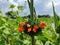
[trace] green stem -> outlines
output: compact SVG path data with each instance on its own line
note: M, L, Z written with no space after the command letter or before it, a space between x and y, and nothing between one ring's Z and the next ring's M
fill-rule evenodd
M59 45L60 45L60 33L59 35Z
M32 40L32 45L36 45L35 44L34 36L31 36Z
M60 45L60 33L59 36L55 45Z
M31 8L31 13L30 17L33 21L34 16L33 18L33 0L31 0L30 6Z

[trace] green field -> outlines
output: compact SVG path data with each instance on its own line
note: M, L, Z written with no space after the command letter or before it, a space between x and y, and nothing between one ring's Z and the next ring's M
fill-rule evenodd
M15 8L15 5L11 4L9 8L10 10L11 8L11 11L7 11L5 14L5 16L0 10L0 45L60 45L60 19L58 15L56 13L54 8L54 4L52 1L53 13L53 17L44 17L45 15L43 17L39 18L37 16L35 8L33 5L33 3L34 5L33 0L29 1L31 0L27 0L30 12L30 16L29 14L30 17L27 16L28 13L25 12L22 14L19 14L23 12L26 7L26 5L22 6L19 6L18 4L17 9L19 10L15 11L12 9ZM25 18L20 16L22 15L23 17L23 14L26 16Z
M19 23L26 20L26 19L19 17L15 18L17 19L12 19L8 17L6 17L0 16L0 45L31 45L31 37L28 35L22 32L19 33L18 30ZM44 29L43 29L42 33L43 32L42 34L37 34L39 35L35 36L35 39L36 45L44 45L42 44L49 45L54 45L56 42L56 38L58 38L58 34L55 34L55 33L51 25L51 23L55 20L53 18L49 18L41 17L43 18L38 18L38 20L46 23L47 25L48 26ZM58 41L59 41L59 40L58 39ZM58 43L58 42L57 41L57 43Z

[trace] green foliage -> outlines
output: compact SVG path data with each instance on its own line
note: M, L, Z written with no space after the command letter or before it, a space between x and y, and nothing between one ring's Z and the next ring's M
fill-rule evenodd
M58 38L57 36L57 40L55 41L57 41L56 45L60 45L60 29L59 18L56 13L54 7L54 3L52 2L53 9L54 17L55 29L59 36Z
M7 16L13 19L15 19L18 15L19 14L18 11L10 11L6 13Z
M18 10L23 10L23 6L17 6Z
M18 27L20 22L22 22L25 21L25 18L21 18L20 16L18 16L18 12L16 11L15 13L13 10L12 12L9 12L8 16L6 16L4 17L4 16L2 16L2 14L0 14L0 45L31 45L31 37L28 36L27 34L24 33L23 31L22 33L18 32ZM57 28L59 26L59 22L60 20L58 18L57 14L56 13L54 8L54 4L52 3L53 7L54 18L45 18L43 17L43 18L39 18L39 19L35 20L36 17L34 18L33 22L35 22L36 23L38 21L40 22L40 21L42 21L47 23L47 27L46 28L44 28L44 30L42 31L43 33L38 35L38 36L35 36L35 41L37 42L35 43L36 45L58 45L58 43L60 43L60 35L59 36L57 34L55 34L55 32L53 30L51 26L51 24L53 20L55 22L55 27ZM19 10L23 10L23 7L22 6L18 6L18 8ZM9 17L12 15L13 17L16 16L15 19ZM14 8L15 6L13 5L10 6L10 8ZM30 2L28 2L30 6ZM36 13L34 14L35 17ZM30 20L30 19L27 19L27 20ZM34 12L36 12L35 10ZM11 14L9 15L9 14ZM29 0L28 0L29 1ZM34 8L33 8L34 9ZM36 22L35 21L36 21ZM56 35L57 35L57 36ZM57 40L56 40L57 39Z
M12 4L11 3L10 8L14 8L16 6Z
M55 28L56 29L59 25L59 18L55 11L54 7L54 3L52 1L53 12L54 16Z
M1 16L0 21L0 38L1 42L0 40L1 45L3 45L8 44L6 42L7 36L9 38L8 41L9 39L9 44L13 43L11 44L14 45L18 45L16 44L20 45L30 45L31 44L30 40L31 42L31 38L27 35L23 33L19 33L18 30L19 23L24 21L26 20L20 17L16 17L16 19L13 19L6 16L6 17ZM52 30L51 27L49 27L51 28L47 27L43 30L43 34L41 36L41 34L37 36L36 37L36 44L38 45L42 44L41 45L45 44L45 43L48 45L48 42L46 43L46 41L48 41L52 42L54 44L56 40L56 37L53 31L50 30ZM52 23L53 18L40 18L37 20L41 21L40 20L44 22L47 22L48 26L52 26L51 25L51 21ZM2 41L3 39L3 43ZM49 20L50 20L50 21L49 22ZM49 28L49 29L48 30L48 28ZM10 41L11 41L11 42L10 43ZM27 43L28 43L29 44L27 44Z

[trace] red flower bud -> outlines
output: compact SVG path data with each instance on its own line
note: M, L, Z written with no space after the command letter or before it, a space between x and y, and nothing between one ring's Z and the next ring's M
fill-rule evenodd
M31 28L28 28L28 32L32 31L31 30Z
M20 32L24 31L24 28L23 27L19 27L18 30Z
M44 23L40 23L39 27L41 28L45 28L43 27L48 26Z
M36 32L36 30L37 29L33 28L33 32Z
M37 29L40 27L37 25L35 25L34 28Z
M20 22L20 26L23 27L25 24L25 22Z
M30 27L30 24L27 24L27 27Z

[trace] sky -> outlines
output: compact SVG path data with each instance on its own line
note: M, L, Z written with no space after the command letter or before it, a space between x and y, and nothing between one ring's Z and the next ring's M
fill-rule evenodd
M37 15L41 14L42 15L46 14L45 15L47 14L51 16L53 16L52 3L52 1L54 2L55 9L56 13L60 16L60 0L40 0L34 0L34 5ZM9 11L12 10L8 7L12 4L14 4L16 7L15 6L14 10L17 10L17 7L18 5L22 5L22 6L26 5L26 9L23 9L25 10L21 13L27 12L25 13L30 14L28 5L27 0L8 0L10 1L4 0L0 0L0 9L2 12L4 14Z

